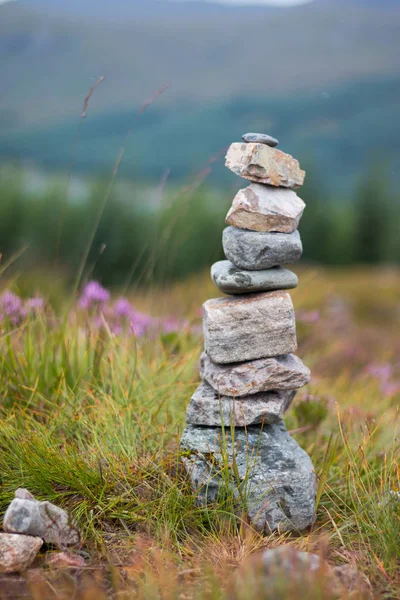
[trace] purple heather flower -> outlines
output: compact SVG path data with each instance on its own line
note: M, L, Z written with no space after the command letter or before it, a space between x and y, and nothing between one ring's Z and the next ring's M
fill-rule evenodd
M129 301L129 300L123 297L120 297L115 303L113 309L114 307L114 312L117 317L127 317L129 320L134 312L133 306Z
M140 311L133 310L130 316L130 323L132 331L136 337L141 337L154 325L154 321L152 317L144 313L138 312Z
M25 303L24 308L29 312L36 312L41 311L44 307L44 302L43 298L39 297L35 297L28 299Z
M23 316L22 310L23 306L22 301L17 295L8 290L6 290L0 297L0 318L2 319L5 317L9 319L12 323L16 324L20 321Z
M79 303L80 307L84 309L89 309L93 307L101 307L109 301L110 297L109 291L102 287L100 283L96 281L91 281L86 284L83 290Z

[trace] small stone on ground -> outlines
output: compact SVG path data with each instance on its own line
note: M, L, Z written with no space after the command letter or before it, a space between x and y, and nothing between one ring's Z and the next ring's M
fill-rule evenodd
M79 555L65 552L54 552L49 554L46 558L46 565L53 568L81 568L85 566L85 562L84 558Z
M43 540L38 537L18 534L0 533L0 572L5 573L24 572L33 562L43 544Z
M66 511L47 501L39 502L26 490L19 490L16 493L17 497L11 502L5 514L3 522L4 530L8 532L24 534L41 537L46 543L54 544L60 548L71 545L78 545L80 540L79 532L77 530Z

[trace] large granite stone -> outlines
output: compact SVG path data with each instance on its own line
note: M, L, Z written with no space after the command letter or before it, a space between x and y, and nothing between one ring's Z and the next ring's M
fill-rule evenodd
M266 424L276 423L281 420L285 412L289 407L295 395L296 391L272 391L253 395L238 399L227 396L220 396L208 383L203 382L193 395L187 410L187 423L194 425L219 426L223 425L228 427L232 425L240 427L265 423Z
M248 187L240 190L235 197L226 218L227 223L236 227L256 231L291 233L297 229L305 207L305 203L297 195L293 190L286 188L279 188L258 184L252 184Z
M215 263L211 269L211 277L216 286L225 294L242 294L295 288L298 284L298 279L297 275L289 270L279 267L256 271L251 271L240 269L227 260Z
M192 489L196 496L199 504L216 502L220 491L231 493L236 499L239 513L245 511L256 529L265 532L277 531L282 532L290 530L301 531L313 524L315 512L316 478L311 460L307 454L287 432L283 422L261 427L253 426L246 429L235 428L234 443L229 429L214 428L189 425L184 431L181 442L182 458L186 470L190 478Z
M274 390L297 390L310 382L310 371L304 364L301 359L293 354L288 354L269 358L265 358L244 362L223 365L212 362L205 352L201 355L200 368L200 375L221 395L232 396L237 398Z
M43 544L43 540L38 537L24 535L4 533L0 533L0 573L7 573L23 572L31 565Z
M261 270L268 269L272 267L296 262L301 257L302 251L302 245L299 233L297 230L290 234L265 232L255 232L230 226L224 229L223 234L223 247L226 258L230 260L236 267L247 270Z
M305 173L300 167L298 161L288 154L264 144L258 143L233 143L229 148L226 157L226 166L232 171L239 176L257 183L262 183L278 187L283 187L296 188L302 185L304 181Z
M205 351L214 363L233 363L291 353L295 351L297 347L294 310L290 295L283 291L276 291L267 293L212 299L203 304L203 327L205 346Z

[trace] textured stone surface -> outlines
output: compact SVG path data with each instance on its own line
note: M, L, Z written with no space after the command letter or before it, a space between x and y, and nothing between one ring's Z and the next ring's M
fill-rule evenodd
M279 267L256 271L251 271L240 269L227 260L215 263L211 269L211 277L216 286L224 293L234 295L238 294L260 292L295 288L298 284L298 279L297 275L289 270Z
M15 498L23 499L28 500L35 500L34 496L26 489L22 488L18 488L15 492Z
M6 532L12 532L22 534L26 534L34 536L44 537L44 529L41 514L39 508L39 503L34 500L17 497L11 502L4 516L3 527Z
M267 184L277 187L283 187L296 188L302 185L304 181L305 173L300 167L298 161L291 156L279 150L260 143L233 143L228 150L226 157L226 166L237 175L255 182Z
M226 485L227 478L221 471L227 470L228 474L234 457L238 478L232 476L228 486L238 501L238 510L245 510L256 529L267 532L271 531L304 530L314 522L315 506L316 479L310 458L287 432L283 422L271 425L265 425L261 428L255 426L245 429L235 428L234 445L229 431L222 432L221 428L210 428L189 425L184 431L181 443L183 463L190 478L193 491L197 496L197 501L202 504L216 501L220 488ZM221 442L225 434L227 457L224 463Z
M0 533L0 572L5 573L12 573L26 570L31 565L39 551L43 543L42 538L24 535L5 533Z
M46 556L46 565L53 568L71 568L75 569L85 567L85 561L83 557L79 555L66 552L54 552Z
M291 298L288 292L280 291L259 294L213 299L207 301L203 306L204 319L203 324L205 350L213 362L220 363L233 363L291 353L297 348L294 312Z
M223 234L223 247L226 258L232 262L236 267L247 270L261 270L268 269L272 267L296 262L301 257L302 251L302 245L299 233L297 230L290 234L281 233L259 232L255 232L230 226L224 229Z
M221 396L207 383L203 382L193 395L187 410L187 423L194 425L219 426L224 425L228 427L232 424L240 427L264 423L268 424L275 423L281 420L285 412L289 407L295 395L296 391L272 391L253 395L238 399L226 396Z
M46 501L41 502L34 499L32 495L28 496L29 492L20 489L15 493L19 495L10 504L4 516L3 527L4 531L41 537L45 542L54 544L61 548L65 546L80 544L79 533L72 523L67 512L51 503Z
M279 188L258 184L251 184L250 186L239 191L235 197L226 218L226 222L230 225L254 231L290 233L297 229L305 207L305 203L297 195L293 190L286 188Z
M260 143L265 144L271 147L275 147L280 143L277 139L267 134L255 133L247 133L242 136L242 140L247 143Z
M251 361L223 365L212 362L205 352L201 357L200 375L221 395L240 397L276 390L297 390L310 382L310 371L304 364L300 358L292 354L283 355L270 358L263 358Z

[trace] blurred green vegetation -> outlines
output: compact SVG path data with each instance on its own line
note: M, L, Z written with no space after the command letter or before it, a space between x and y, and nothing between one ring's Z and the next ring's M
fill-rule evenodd
M225 194L197 183L182 189L166 189L153 201L133 185L129 197L108 190L109 181L99 179L92 185L86 197L70 199L65 185L55 185L38 194L28 193L19 169L5 169L0 172L0 248L3 266L22 252L10 267L11 274L16 268L25 272L43 267L71 278L77 273L93 233L94 237L86 264L85 276L97 278L107 285L140 285L154 281L163 283L202 270L223 257L221 239L225 216L232 198L232 191ZM300 227L304 249L304 258L309 262L332 265L369 264L398 264L400 260L400 241L396 225L400 218L400 204L396 194L387 183L388 177L380 168L369 171L348 201L335 202L309 170L306 182L300 193L307 205ZM100 223L95 232L97 218Z

